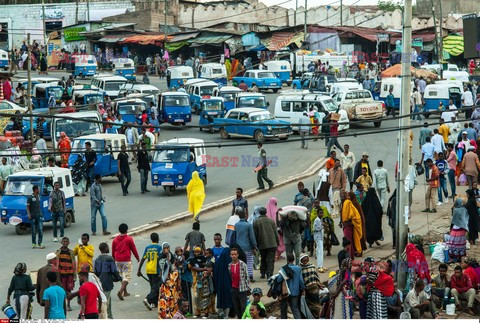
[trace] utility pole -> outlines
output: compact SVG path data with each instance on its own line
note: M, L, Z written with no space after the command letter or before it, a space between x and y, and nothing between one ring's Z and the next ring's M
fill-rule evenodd
M296 0L295 12L294 17L294 25L296 28L297 24L297 20L296 17L297 19L298 4L298 0Z
M76 0L76 4L75 17L75 24L78 24L78 16L79 4L79 0Z
M399 290L404 290L406 283L406 269L404 265L400 266L401 255L405 249L407 241L409 208L408 207L408 193L404 188L405 178L408 173L410 157L410 153L408 145L409 131L411 131L407 129L410 125L410 118L402 117L399 122L401 129L398 155L399 165L399 172L397 176L398 182L396 220L396 255L397 263L396 278ZM402 58L401 96L400 107L400 116L407 115L410 113L411 72L412 46L412 28L411 24L412 16L412 0L404 0L404 7L403 31L402 40L403 49Z
M434 0L431 0L432 10L433 21L434 25L435 39L435 55L437 62L438 64L439 62L439 38L436 20L436 16L435 9Z
M32 93L31 70L31 56L30 37L30 33L28 33L27 36L27 52L28 56L26 61L27 63L27 68L28 92L27 96L28 100L28 110L30 115L29 119L30 127L30 140L33 140L34 136L33 135L34 131L33 126L32 103L31 97Z
M44 0L42 0L42 21L43 31L43 35L44 45L46 45L46 32L45 15L45 4Z
M301 47L305 46L306 41L307 29L307 9L308 3L307 5L307 0L305 0L304 15L304 29L303 46ZM303 56L302 54L302 58L303 72L305 72L305 52ZM302 48L305 49L307 48Z
M87 22L90 22L90 11L89 2L90 4L89 0L86 1L87 9Z
M343 0L340 0L340 26L343 26Z
M443 18L442 1L440 0L439 3L439 12L440 16L439 23L439 33L440 37L439 51L438 56L439 62L443 61Z

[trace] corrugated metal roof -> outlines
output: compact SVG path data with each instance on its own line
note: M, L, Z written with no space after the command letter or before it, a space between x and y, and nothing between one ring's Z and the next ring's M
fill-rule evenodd
M129 35L106 35L104 36L97 41L101 42L110 43L114 43L118 42L122 40Z
M295 34L292 32L274 32L271 37L268 38L263 41L263 43L269 50L273 51L277 51L288 46L291 42L292 37L293 38Z
M177 42L192 39L190 38L194 38L198 36L199 32L194 32L192 33L181 34L171 35L174 37L168 42Z
M202 36L189 40L190 43L201 44L220 44L232 37L232 35L220 34L216 35L208 35Z
M172 36L166 36L163 34L142 34L140 35L135 35L127 37L123 40L122 39L122 43L134 43L142 45L154 45L158 42L162 42L166 38L168 42L170 40L174 37Z

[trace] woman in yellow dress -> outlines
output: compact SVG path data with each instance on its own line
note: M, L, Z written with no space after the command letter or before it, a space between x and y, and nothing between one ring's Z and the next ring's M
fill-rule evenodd
M352 202L352 197L350 194L346 194L346 198L343 204L342 213L341 212L342 220L342 224L345 238L346 238L353 244L352 253L355 251L355 255L359 256L363 253L361 240L363 235L362 222L361 215ZM351 257L353 260L353 253Z
M203 205L204 200L206 196L205 193L204 184L202 180L201 180L197 171L192 172L192 178L189 182L187 186L188 211L192 213L195 221L199 222L199 214Z

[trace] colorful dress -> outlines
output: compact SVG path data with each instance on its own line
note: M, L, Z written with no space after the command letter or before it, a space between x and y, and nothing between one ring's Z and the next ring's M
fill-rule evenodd
M182 297L179 273L176 271L168 273L168 278L160 287L158 309L158 319L172 319L174 315L178 309L177 303L178 299Z

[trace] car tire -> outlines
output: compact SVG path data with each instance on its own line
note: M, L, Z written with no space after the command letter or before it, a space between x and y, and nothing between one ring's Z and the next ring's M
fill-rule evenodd
M291 86L292 82L290 81L289 80L286 84L288 85L286 86Z
M202 179L204 186L207 186L207 176L206 175L202 177Z
M71 211L67 211L65 214L64 223L64 227L66 228L70 227L73 222L73 215Z
M297 85L295 84L293 84L292 88L296 90L297 89Z
M430 116L430 113L424 113L423 115L427 120Z
M280 137L279 140L285 141L290 137L288 136L283 136L285 137Z
M226 139L230 138L230 136L226 130L225 128L221 128L219 131L220 135L222 139Z
M36 132L37 131L33 131L33 138L31 138L30 131L28 131L25 137L26 140L29 140L33 142L36 142L38 136Z
M378 121L374 122L374 127L377 128L381 127L381 123L383 123L381 121Z
M17 235L24 235L26 233L27 229L27 225L23 223L21 223L15 226L15 231Z
M256 130L254 134L254 139L259 143L263 143L265 141L265 137L262 131L260 130Z
M167 196L171 196L173 195L173 191L174 189L170 186L166 186L165 189Z
M273 93L277 93L279 90L280 89L273 89Z
M202 128L200 126L199 131L202 132Z
M209 132L210 134L214 134L215 131L213 127L210 127Z

